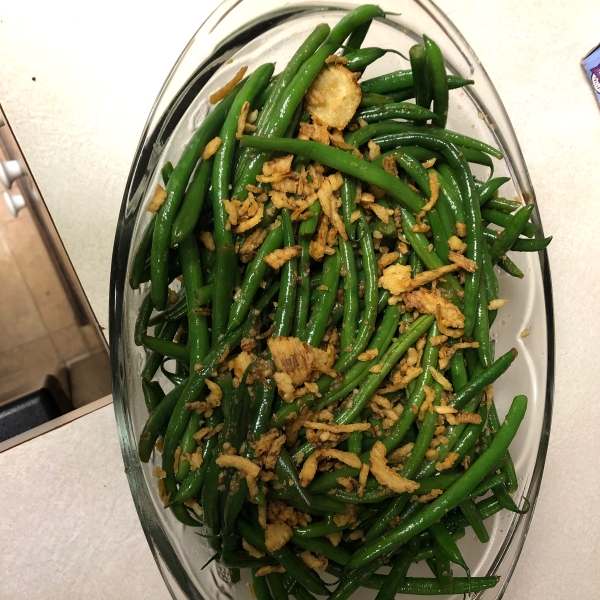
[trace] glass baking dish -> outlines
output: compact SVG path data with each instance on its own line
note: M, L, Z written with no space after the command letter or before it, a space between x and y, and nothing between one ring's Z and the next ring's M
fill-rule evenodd
M352 1L284 0L225 0L205 22L186 47L163 86L147 122L132 165L123 200L113 252L110 304L110 335L114 404L124 461L135 505L152 552L173 598L247 598L246 578L232 586L226 569L213 562L201 571L212 552L194 530L184 527L162 506L151 470L160 463L156 456L147 464L140 464L136 443L147 417L139 376L145 357L144 350L133 343L134 322L145 290L131 291L127 282L133 252L151 215L144 209L160 177L160 168L168 159L175 164L189 138L209 112L208 94L230 80L242 65L248 65L250 72L265 61L277 62L276 72L281 70L301 42L319 22L334 24L348 11L362 3ZM495 396L501 418L515 395L526 394L530 400L527 415L511 448L520 483L515 499L528 498L533 508L525 516L502 511L489 521L490 542L482 546L470 532L458 543L474 577L493 573L502 576L496 588L477 594L476 598L500 598L506 588L526 538L541 481L550 431L554 364L554 337L551 282L546 252L511 255L526 276L518 281L499 271L501 297L510 301L495 323L492 332L498 356L515 346L520 354L510 370L495 384ZM451 92L448 127L500 147L506 159L495 161L495 174L511 176L513 189L508 192L535 204L535 195L517 139L501 101L479 60L448 18L430 0L384 0L378 3L390 16L373 24L364 45L394 48L407 55L410 47L423 33L436 40L443 53L450 73L475 80L476 85ZM407 62L390 53L367 69L368 78L403 67ZM540 236L544 236L537 208L532 215ZM372 598L376 593L362 588L360 598ZM428 576L421 564L411 574ZM486 169L473 171L483 178Z

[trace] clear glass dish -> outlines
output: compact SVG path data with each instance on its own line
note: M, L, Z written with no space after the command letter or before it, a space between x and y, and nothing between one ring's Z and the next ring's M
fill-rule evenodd
M115 241L112 269L110 305L110 335L114 404L125 466L137 511L151 549L173 598L249 598L243 575L241 583L231 585L226 571L214 562L200 570L211 554L199 535L178 523L162 506L151 470L158 464L156 455L147 465L139 462L136 443L147 417L139 377L145 354L133 341L134 323L144 290L132 291L127 284L132 254L151 215L143 209L160 178L160 167L169 159L175 164L185 144L209 111L208 94L230 80L242 65L248 65L250 71L266 61L275 61L280 71L299 44L319 22L336 23L345 12L362 3L354 1L285 0L225 0L200 28L175 65L153 107L135 156L124 195ZM554 364L554 336L551 283L546 252L512 256L527 277L520 282L499 271L501 297L510 300L493 327L497 356L515 346L520 352L510 371L495 384L496 401L502 417L516 393L529 396L528 413L511 448L521 484L515 498L526 496L533 509L523 516L503 511L487 522L491 540L483 546L469 533L459 544L474 576L497 574L502 577L497 587L475 597L490 599L503 596L526 538L541 481L550 431ZM535 203L535 197L523 157L507 114L481 63L448 18L430 0L383 0L378 4L391 15L373 24L365 44L397 49L407 55L410 46L424 33L438 42L450 73L474 79L477 85L451 93L448 127L497 146L505 153L505 161L495 161L495 174L511 176L513 189L506 192ZM390 53L366 70L369 77L406 66L404 59ZM362 588L358 595L370 599L376 594ZM542 229L537 209L532 216L542 236ZM422 565L410 574L428 576Z

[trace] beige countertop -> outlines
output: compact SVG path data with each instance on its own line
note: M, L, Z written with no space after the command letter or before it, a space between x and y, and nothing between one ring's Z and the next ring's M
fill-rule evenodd
M545 231L555 236L549 250L554 290L557 353L554 417L544 480L527 542L505 598L510 600L597 597L600 581L597 557L600 522L596 505L600 492L600 475L596 465L600 445L595 430L600 417L598 386L600 343L597 300L600 295L598 236L600 152L600 110L579 63L582 56L600 41L600 5L596 0L535 2L464 0L460 3L438 1L482 60L503 101L518 136L536 192ZM0 17L0 99L37 180L100 323L107 327L108 291L112 245L122 195L136 145L153 102L173 62L215 2L183 0L169 5L166 19L164 3L152 0L140 5L109 0L97 9L74 8L67 0L48 3L26 1L4 5ZM0 455L0 466L7 488L0 501L0 600L71 598L167 599L169 595L156 568L138 522L123 471L112 409L107 407Z

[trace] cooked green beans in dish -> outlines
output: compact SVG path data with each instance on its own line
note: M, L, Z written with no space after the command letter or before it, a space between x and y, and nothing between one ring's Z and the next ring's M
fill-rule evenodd
M530 219L534 207L505 197L508 178L491 176L503 154L484 142L447 129L450 93L474 82L447 73L440 47L427 36L404 57L395 49L373 47L368 27L385 14L376 5L361 5L332 27L320 23L286 66L267 63L249 72L244 68L223 88L211 91L212 109L188 142L179 161L167 164L147 208L153 214L130 263L129 283L143 298L135 325L135 343L148 353L140 378L149 417L139 439L139 460L154 463L158 492L166 510L187 527L197 528L234 582L246 568L253 596L259 600L324 597L344 600L363 587L376 590L379 600L402 594L433 595L476 592L496 586L499 577L473 577L457 543L469 526L481 544L489 542L486 520L502 510L528 511L529 503L513 496L519 485L509 448L526 414L527 398L518 394L502 420L494 401L494 385L518 357L515 348L497 357L489 329L504 304L494 266L520 278L523 274L510 258L516 252L544 251L551 238L541 239ZM403 68L369 79L361 73L390 52ZM410 568L423 560L433 577L415 577ZM470 164L491 172L487 182L476 179Z

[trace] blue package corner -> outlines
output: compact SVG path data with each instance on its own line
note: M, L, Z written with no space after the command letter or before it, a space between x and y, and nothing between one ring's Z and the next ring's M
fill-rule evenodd
M594 89L598 102L600 103L600 45L598 45L585 56L582 61L582 65L588 76L593 89Z

